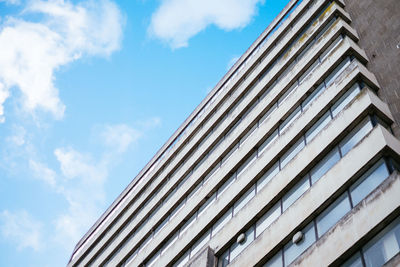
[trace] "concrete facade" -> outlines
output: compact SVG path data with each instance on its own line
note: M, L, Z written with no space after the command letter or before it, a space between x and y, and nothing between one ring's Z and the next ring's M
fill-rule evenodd
M400 211L400 177L397 171L400 161L400 142L393 134L397 135L399 102L389 94L398 94L399 82L391 75L400 69L397 64L387 73L383 67L388 53L371 54L372 40L377 33L370 34L364 24L362 7L358 10L354 1L292 0L238 61L82 239L77 245L68 266L260 266L274 262L275 266L339 266L353 257L367 267L374 249L367 249L382 242L382 237L392 233ZM380 258L389 266L398 263L398 256L392 257L393 249ZM391 34L399 27L385 22L380 27L390 27L383 36L392 42L395 38ZM378 11L378 21L386 13ZM376 41L374 50L383 45ZM373 2L367 0L364 9ZM295 233L298 240L291 241Z

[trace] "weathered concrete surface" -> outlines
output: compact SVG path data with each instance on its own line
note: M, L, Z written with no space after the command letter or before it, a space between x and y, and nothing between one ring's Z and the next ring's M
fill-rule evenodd
M184 266L187 267L212 267L216 266L216 258L215 258L213 250L209 247L207 247L202 251L186 265Z
M397 137L400 137L400 37L400 6L398 0L364 0L360 1L350 0L345 0L346 4L345 10L349 13L352 19L352 26L358 31L360 39L359 44L366 52L370 60L368 67L376 76L382 88L379 93L382 98L388 103L397 123L393 128Z

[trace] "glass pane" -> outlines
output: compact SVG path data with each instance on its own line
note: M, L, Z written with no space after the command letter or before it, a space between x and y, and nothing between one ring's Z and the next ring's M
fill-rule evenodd
M328 171L340 160L340 156L339 151L337 147L336 147L326 156L310 171L311 179L312 184L313 184L317 181Z
M351 61L349 57L347 57L344 61L339 64L325 80L326 85L327 87L334 82L336 78L340 75L347 66L350 65Z
M218 267L226 267L228 265L229 261L229 249L223 254L222 254L218 261Z
M325 233L342 218L345 214L351 210L350 201L348 197L347 193L345 193L338 199L333 203L321 214L317 217L317 224L318 234L320 238L324 233Z
M216 199L216 193L213 193L213 195L207 199L205 203L203 203L202 207L201 205L198 212L198 216L199 216L210 207L210 206Z
M279 171L279 163L277 162L257 181L257 191L259 192Z
M213 226L212 232L212 236L214 236L218 231L222 229L225 225L232 217L232 208L230 208Z
M284 211L298 199L310 186L308 176L305 177L301 179L289 192L285 194L282 200L283 201L282 206L283 204L283 211Z
M344 140L339 144L342 154L342 156L346 155L360 140L364 138L367 134L373 127L371 122L369 118L366 118L363 122L359 124L356 128L352 130L350 134L348 134Z
M234 174L226 181L225 182L225 183L221 185L222 186L218 188L217 197L220 197L223 192L234 182L236 178L236 174Z
M280 133L281 134L300 114L301 113L301 109L299 105L292 113L289 117L284 120L279 127Z
M302 230L303 234L303 239L297 244L293 244L291 240L284 248L284 258L285 266L287 266L291 263L301 254L312 244L316 241L314 225L311 222L306 228Z
M360 252L358 252L353 256L340 267L364 267L362 263L361 256Z
M190 257L193 257L200 249L204 247L206 243L210 240L211 236L210 231L209 229L192 247L190 255Z
M277 218L281 215L281 212L280 201L276 204L265 214L256 222L256 237L257 237Z
M306 137L307 143L311 142L311 140L331 121L331 117L329 112L327 112L306 132Z
M300 83L301 83L318 67L320 63L319 64L319 60L316 60L305 72L301 77L300 75L299 82Z
M320 57L321 62L325 60L328 55L329 55L331 51L337 47L342 40L344 38L340 35L330 46L326 49ZM337 19L332 19L334 20L331 20L330 24L331 24Z
M382 231L372 240L363 248L365 261L367 267L374 267L381 266L390 260L395 255L400 252L400 219L398 218L388 226Z
M335 116L353 99L360 91L360 87L357 82L356 84L351 87L333 106L331 110L332 110L332 115Z
M233 215L234 213L234 215L250 201L255 195L255 186L253 185L239 200L235 202L234 207Z
M282 251L282 250L280 251L264 265L262 266L265 267L281 267L283 266Z
M261 118L259 121L259 124L262 124L271 114L277 107L277 103L275 103Z
M239 141L224 157L222 160L222 164L224 164L232 155L239 147Z
M298 86L298 84L296 81L280 98L278 101L278 105L280 105L288 98L291 93L295 91L295 90Z
M258 149L258 153L260 156L278 136L278 129L276 129L260 146Z
M237 243L234 243L231 248L230 261L231 261L237 257L254 239L254 227L252 227L248 230L247 230L245 234L246 236L245 242L241 244Z
M315 98L317 98L326 88L324 83L323 83L317 87L303 102L302 105L304 110Z
M299 141L290 148L281 158L281 169L290 161L303 149L305 145L303 136Z
M246 169L256 160L257 156L257 151L254 152L254 153L250 155L248 159L238 168L237 173L237 177L238 177L242 174L243 174Z
M384 181L389 175L385 162L382 159L367 171L368 172L358 179L355 184L350 187L351 196L354 206L358 204L364 198Z

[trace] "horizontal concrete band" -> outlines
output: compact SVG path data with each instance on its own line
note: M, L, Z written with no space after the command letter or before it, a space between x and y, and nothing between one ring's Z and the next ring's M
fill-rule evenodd
M190 181L187 182L190 183ZM184 191L185 191L185 190L181 190ZM144 219L144 214L143 217ZM132 224L134 224L133 222ZM194 175L193 174L193 176L194 176ZM186 191L187 191L188 190L186 190ZM164 214L165 214L165 213L164 212Z
M201 235L201 232L218 218L216 215L221 215L227 206L231 205L236 199L259 175L262 170L266 168L280 151L287 143L288 139L297 134L299 128L303 129L305 122L311 121L324 104L311 106L308 114L304 113L282 137L272 144L268 153L264 153L259 160L230 187L230 194L224 194L217 200L212 205L188 230L174 245L174 247L167 250L165 254L160 257L160 265L167 265L171 259L180 255L193 241L193 236ZM331 131L327 130L322 133L300 153L298 157L276 176L275 180L284 179L293 179L299 174L295 172L300 171L309 165L316 156L334 140L340 135L344 133L346 128L368 111L369 107L375 106L390 117L387 106L383 103L371 92L366 91L358 99L356 104L352 105L332 122L330 127ZM265 206L259 206L255 209L250 209L251 214L239 215L235 216L242 218L238 221L233 219L210 241L210 245L217 253L223 248L222 245L227 244L236 234L240 230ZM328 100L336 95L329 90L320 96L320 103L330 102ZM272 199L287 186L290 181L285 180L283 187L270 192L268 195ZM300 161L301 155L307 155L307 161ZM298 162L295 168L288 167L294 164L294 162ZM328 138L326 132L331 135ZM306 151L311 150L312 154ZM230 224L234 228L229 228ZM296 171L291 174L290 171Z
M238 256L231 264L233 266L253 266L257 264L266 256L270 257L273 250L287 242L294 233L306 223L315 216L315 212L334 195L348 184L349 180L366 168L370 162L377 158L385 149L389 149L400 156L400 142L395 138L382 126L378 125L355 147L344 157L314 185L305 193L273 223L250 245L242 252L242 256ZM253 199L243 211L243 213L264 203L269 203L270 199L269 194L280 181L277 179L271 181L272 183L265 188L265 192L258 195L258 199ZM326 264L318 265L304 265L307 266L327 266ZM307 209L301 208L302 207L307 207Z

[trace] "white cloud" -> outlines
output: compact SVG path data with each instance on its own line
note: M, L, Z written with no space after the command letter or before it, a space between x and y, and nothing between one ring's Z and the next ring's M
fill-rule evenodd
M263 2L263 0L221 0L217 1L213 0L163 0L160 6L152 16L149 32L156 37L167 42L173 48L180 48L188 45L188 40L211 24L213 24L224 30L231 30L241 28L247 25L255 14L257 4Z
M89 156L81 153L71 148L57 148L54 153L60 165L61 175L64 179L60 180L57 185L57 190L66 198L68 205L68 210L58 216L55 220L56 233L55 240L61 243L74 244L93 223L100 213L100 209L105 199L104 184L108 175L110 166L108 161L101 160L95 161Z
M29 168L33 171L33 175L38 179L43 181L47 184L54 187L56 184L56 175L55 171L54 171L43 164L34 160L30 159L29 162Z
M24 127L18 125L14 125L13 128L13 134L10 136L6 138L6 141L10 143L17 145L15 146L20 146L24 145L26 141L25 142L26 131Z
M10 95L10 90L19 89L22 96L22 106L25 111L31 113L37 110L41 110L52 113L57 119L62 118L66 107L59 98L58 90L54 84L55 77L53 73L62 66L80 58L85 55L95 56L93 55L108 56L119 47L121 42L123 18L117 6L108 0L96 1L88 1L75 5L68 1L48 1L32 0L25 8L21 16L33 13L40 22L34 22L15 17L7 17L0 27L0 87L0 122L4 120L4 103Z
M125 152L131 144L138 140L141 136L141 133L125 124L119 124L115 125L106 125L102 133L101 132L101 137L106 145L114 149L119 153Z
M0 228L2 236L6 239L8 239L16 243L19 250L26 248L31 248L37 251L42 248L42 233L41 235L42 224L33 218L24 210L13 213L8 211L9 210L5 210L0 213Z

